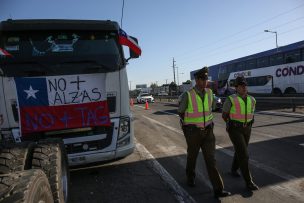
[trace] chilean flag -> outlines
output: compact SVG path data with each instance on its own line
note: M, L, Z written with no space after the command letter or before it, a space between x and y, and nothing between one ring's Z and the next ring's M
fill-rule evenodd
M0 56L12 56L10 53L5 50L1 48L0 49Z
M125 45L127 46L138 55L140 56L141 54L141 49L135 40L134 40L129 36L128 36L126 32L121 29L119 31L119 42L121 45Z
M20 124L21 132L23 136L30 133L41 132L74 128L78 128L100 126L110 126L110 120L107 101L106 99L105 80L105 74L102 73L98 74L91 74L39 77L16 77L14 78L17 90Z

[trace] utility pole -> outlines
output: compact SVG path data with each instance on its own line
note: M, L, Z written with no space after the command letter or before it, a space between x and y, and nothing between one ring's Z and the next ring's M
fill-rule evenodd
M164 79L166 80L166 84L167 84L167 80L169 79Z
M178 68L180 67L176 67L177 71L177 86L179 86L179 77Z
M173 69L174 81L175 85L176 84L175 73L175 62L176 62L173 57L173 67L172 65Z
M131 82L133 81L129 81L130 85L129 86L130 91L131 89Z

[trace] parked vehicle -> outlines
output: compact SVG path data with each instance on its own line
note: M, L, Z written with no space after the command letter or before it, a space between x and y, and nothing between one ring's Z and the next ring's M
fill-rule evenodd
M137 103L145 103L146 101L150 103L154 103L154 98L151 94L147 93L142 93L138 95L137 99Z
M222 99L214 94L214 99L216 103L215 108L214 107L213 111L220 111L218 110L222 109L223 105L223 103Z
M41 193L45 198L36 201L62 203L67 202L68 196L69 172L68 167L71 166L113 160L124 157L132 153L134 149L134 139L133 120L129 105L128 83L126 67L128 59L140 57L141 51L137 43L137 39L127 35L119 26L117 22L97 20L9 20L0 22L0 161L2 165L0 169L0 202L20 202L29 202L30 193ZM130 46L130 57L126 59L122 45ZM30 172L17 175L2 176L9 173L18 173L27 170L35 170ZM36 187L30 186L36 178L42 181ZM53 198L47 194L50 187L52 191ZM48 184L41 173L41 169L48 179ZM16 192L9 190L16 187Z

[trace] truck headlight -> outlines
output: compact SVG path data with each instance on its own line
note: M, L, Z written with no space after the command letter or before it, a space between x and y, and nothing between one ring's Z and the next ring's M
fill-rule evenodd
M128 117L122 117L120 120L120 125L118 139L120 139L124 137L125 136L130 133L130 118Z

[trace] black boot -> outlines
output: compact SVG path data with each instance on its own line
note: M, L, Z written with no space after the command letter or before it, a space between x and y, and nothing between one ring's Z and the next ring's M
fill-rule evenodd
M258 190L259 188L255 183L251 182L249 183L247 183L247 188L252 191L254 190Z

